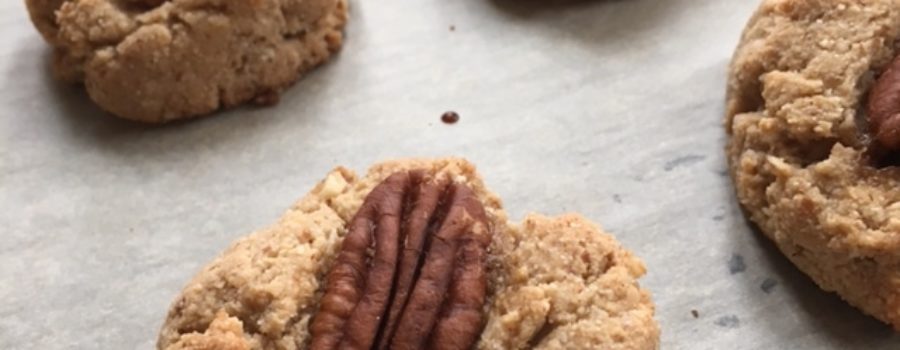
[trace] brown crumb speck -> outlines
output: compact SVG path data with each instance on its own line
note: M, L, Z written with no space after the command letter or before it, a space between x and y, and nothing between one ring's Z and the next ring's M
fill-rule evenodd
M449 111L444 113L441 117L442 122L446 124L454 124L458 122L460 118L459 114L453 111Z
M698 318L699 318L699 312L696 310L691 310L691 314L695 319Z

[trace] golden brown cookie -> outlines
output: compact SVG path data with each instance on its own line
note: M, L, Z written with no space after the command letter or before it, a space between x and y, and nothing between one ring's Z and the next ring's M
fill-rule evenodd
M347 0L26 0L32 20L45 39L56 48L54 71L63 80L84 83L90 96L100 107L120 117L145 122L164 122L203 115L225 108L249 102L268 104L277 102L279 94L307 71L327 60L342 45L342 29L347 19Z
M522 224L509 223L498 198L489 192L471 164L460 159L394 161L375 165L363 178L338 167L286 213L277 224L237 241L192 280L173 304L159 337L158 349L324 349L328 348L463 349L658 349L659 334L649 293L636 282L645 272L642 262L582 216L571 214L553 218L532 214Z
M900 329L900 194L900 176L893 137L900 137L891 110L900 111L900 76L887 69L897 53L895 48L900 30L900 0L765 0L746 28L731 65L727 101L727 122L730 141L727 151L738 198L750 217L790 260L825 290L836 292L845 300L869 314Z

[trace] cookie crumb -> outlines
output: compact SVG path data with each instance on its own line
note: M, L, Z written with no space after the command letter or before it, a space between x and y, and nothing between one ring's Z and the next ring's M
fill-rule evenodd
M695 319L699 318L699 314L698 310L691 310L691 314Z
M441 117L442 122L446 124L455 124L459 121L460 117L458 113L453 111L449 111L444 113Z

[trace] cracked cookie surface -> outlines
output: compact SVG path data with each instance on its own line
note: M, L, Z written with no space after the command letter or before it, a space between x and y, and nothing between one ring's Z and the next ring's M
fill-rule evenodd
M793 263L825 290L835 292L851 304L900 330L900 186L900 168L879 166L872 160L873 139L865 118L866 100L876 79L886 68L893 58L900 28L900 0L764 0L744 31L730 68L727 99L727 125L730 138L727 153L738 198L750 217Z
M483 328L475 344L476 349L658 349L659 334L649 293L636 282L645 272L643 264L609 235L581 216L571 214L553 218L530 214L521 225L509 222L498 198L487 189L471 164L459 159L393 161L376 165L362 178L343 168L336 169L285 214L275 225L239 240L201 271L187 286L173 304L159 337L158 349L219 349L226 341L229 349L306 349L312 341L310 327L320 306L328 272L335 264L349 224L374 188L394 173L405 171L422 171L428 177L468 187L480 203L493 232L486 256L486 297L482 311Z
M343 43L342 29L347 19L347 0L26 0L32 21L47 41L55 47L54 71L61 80L83 82L91 98L102 108L119 117L146 122L163 122L205 115L221 109L249 102L268 104L277 102L279 94L307 71L327 60Z

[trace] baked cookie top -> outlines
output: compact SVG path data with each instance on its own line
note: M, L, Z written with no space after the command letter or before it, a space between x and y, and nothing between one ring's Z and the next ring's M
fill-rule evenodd
M335 169L307 195L297 203L274 225L239 240L201 271L187 286L173 304L159 337L158 349L305 349L311 344L317 318L322 318L322 297L333 289L326 287L336 266L341 265L342 244L357 213L367 207L367 197L382 184L405 172L416 171L428 178L466 188L472 199L483 209L483 214L472 214L491 229L486 248L483 304L475 316L475 347L481 349L571 348L658 349L659 334L649 293L639 287L637 279L645 273L644 265L610 236L582 217L573 214L552 218L530 214L521 225L509 222L498 198L488 191L470 163L460 159L434 160L404 160L377 164L362 178L343 168ZM450 213L447 217L471 218ZM453 348L458 345L444 345L437 348ZM452 284L449 298L454 298ZM464 291L477 290L467 286Z
M872 119L871 102L881 109L880 102L870 101L870 91L893 58L900 28L900 0L764 0L745 30L732 62L727 91L727 127L731 137L727 151L738 197L751 218L795 264L825 290L836 292L849 302L881 320L900 328L900 204L900 168L889 166L890 156L873 132L882 123Z
M32 20L45 39L56 48L55 74L63 80L84 83L90 96L100 107L120 117L147 122L161 122L203 115L224 108L247 102L266 104L277 102L278 95L304 72L328 59L342 44L342 29L347 19L347 0L25 0Z

